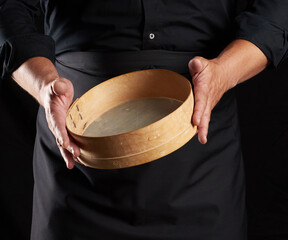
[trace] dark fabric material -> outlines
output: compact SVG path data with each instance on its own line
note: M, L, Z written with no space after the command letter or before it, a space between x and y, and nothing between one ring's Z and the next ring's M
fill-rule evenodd
M12 38L18 36L27 35L39 32L38 24L37 20L40 13L39 4L39 0L28 0L24 1L20 0L21 1L15 0L2 0L0 3L0 45L4 44L7 39ZM18 41L21 42L21 40Z
M55 51L54 40L49 36L43 34L43 15L39 8L39 0L33 1L32 0L26 1L5 1L5 0L0 3L0 78L5 78L10 75L24 62L30 58L40 56L48 58L54 63Z
M34 159L34 172L35 180L32 240L95 239L125 239L129 240L168 239L182 240L186 239L221 240L245 240L245 233L246 220L245 216L243 166L241 154L234 91L229 91L213 111L210 128L208 145L201 145L195 137L180 149L169 155L153 162L135 167L117 170L101 170L93 169L77 164L75 169L71 171L65 168L65 164L59 153L55 140L47 126L43 109L38 112L36 141ZM96 61L88 67L85 63L97 58L92 56L98 53L86 54L86 61L79 60L80 52L74 54L59 56L60 62L56 61L57 68L61 76L68 78L72 81L75 87L75 98L79 97L90 88L113 76L98 70ZM182 61L177 53L172 60L173 52L170 58L162 59L160 53L158 57L149 58L149 54L143 53L136 57L134 62L129 62L125 70L144 69L148 65L158 68L159 60L163 61L160 67L168 69L175 68L174 62ZM119 59L114 62L112 57L109 65L112 72ZM68 65L69 61L79 64L78 69ZM89 71L88 75L82 71L84 67ZM128 60L123 53L122 62Z
M272 23L253 13L246 12L240 15L237 19L239 23L239 30L236 36L238 38L247 40L251 42L260 48L263 52L270 60L275 67L279 65L283 61L285 60L285 52L288 47L288 24L283 26L279 26L273 22ZM272 51L270 46L274 46ZM285 50L283 53L283 48ZM246 27L249 26L249 28ZM262 40L265 39L265 41Z
M177 1L171 0L165 1L143 0L122 0L121 2L113 0L103 1L81 1L77 0L72 3L69 0L70 11L66 12L67 1L60 1L50 0L48 1L42 1L43 8L46 13L45 20L45 33L53 37L56 43L56 54L62 53L68 51L84 51L88 50L105 51L117 50L116 51L160 49L178 51L211 51L218 52L231 38L231 28L233 23L235 11L235 0L208 0L204 1L196 0L187 0ZM152 32L156 36L152 39L149 37Z
M203 54L199 52L180 52L160 50L144 50L146 51L109 52L70 52L62 54L57 57L57 62L69 68L76 69L94 76L109 77L137 70L155 68L166 69L168 65L170 70L186 75L189 71L188 67L188 63L194 56ZM137 64L134 64L136 60Z
M22 50L32 48L33 56L40 56L49 57L55 54L50 42L54 40L56 44L56 54L71 51L112 51L133 51L157 49L180 51L200 51L211 52L215 57L231 39L240 38L250 41L260 48L272 62L276 66L287 57L287 38L288 20L287 16L288 2L281 0L251 0L249 6L237 20L238 24L233 23L238 12L236 8L240 0L184 0L180 1L168 0L121 0L89 1L75 0L71 1L41 0L41 7L45 14L44 24L45 34L48 35L45 39L40 35L22 42L25 36L37 33L35 18L40 11L39 0L5 0L0 3L0 44L2 48L0 60L0 74L4 76L9 75L23 62L32 56L30 52ZM14 39L13 44L3 44L10 39ZM7 52L14 53L11 57ZM154 37L150 38L152 32ZM21 45L23 49L18 49ZM18 54L22 54L21 59Z
M54 57L55 57L54 53L55 49L54 42L50 37L44 35L36 34L28 34L30 35L19 36L9 39L5 42L0 50L0 60L3 64L2 79L13 73L13 71L17 69L21 64L30 58L40 56L50 59L50 61L54 62Z

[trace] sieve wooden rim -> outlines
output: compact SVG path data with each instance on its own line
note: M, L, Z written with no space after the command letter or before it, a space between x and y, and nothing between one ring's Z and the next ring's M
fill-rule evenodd
M66 124L68 131L72 137L81 148L81 154L79 158L80 162L87 166L96 168L109 169L120 168L134 166L152 161L168 154L176 150L190 140L195 135L197 130L196 126L191 125L194 101L191 84L185 77L172 71L160 69L151 69L128 73L110 79L94 87L81 96L80 98L76 99L67 112ZM118 134L106 136L97 136L93 137L89 136L82 136L71 129L71 111L76 108L81 116L81 110L77 104L85 97L93 92L93 89L105 84L110 81L117 81L118 77L128 76L132 74L137 74L144 71L154 72L177 75L178 80L180 75L183 81L184 78L188 83L188 93L181 105L172 112L161 119L151 124L135 130ZM104 153L93 153L93 146L111 147L111 149L116 148L118 143L124 141L132 143L138 143L142 141L141 137L145 138L145 134L150 133L153 131L161 131L162 126L174 124L179 125L175 128L172 128L166 136L168 140L157 144L158 141L150 142L150 146L145 149L138 152L133 150L128 154L125 153L125 148L119 155L110 153L108 150L108 156L103 156ZM175 116L180 117L180 121L184 119L183 124L179 124L179 120ZM176 140L179 142L177 143L171 144ZM153 156L149 157L150 152ZM168 149L164 150L167 145Z

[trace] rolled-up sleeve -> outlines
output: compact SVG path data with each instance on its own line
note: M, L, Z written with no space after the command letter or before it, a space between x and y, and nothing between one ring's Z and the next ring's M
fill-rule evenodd
M279 65L283 61L288 58L288 0L254 0L249 6L246 11L242 12L236 19L237 26L236 39L242 39L247 40L259 47L275 67Z
M38 31L37 24L35 24L35 18L39 13L39 0L0 0L0 77L3 78L12 74L14 70L18 68L23 62L32 57L40 56L48 58L52 61L54 61L55 55L55 49L54 42L52 38L43 34Z

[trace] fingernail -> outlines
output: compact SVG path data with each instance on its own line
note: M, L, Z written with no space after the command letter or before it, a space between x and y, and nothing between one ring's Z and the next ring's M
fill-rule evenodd
M63 139L62 138L58 138L57 140L60 146L64 145L63 144Z
M70 146L68 146L67 149L74 157L74 149Z
M78 158L73 156L74 161L78 163L80 163L78 159Z
M69 163L67 166L67 168L71 170L72 168L73 170L74 165L71 164L73 163Z
M207 137L205 136L199 136L198 134L198 141L202 144L206 144L207 142Z
M204 142L206 145L207 141L207 136L204 136Z
M68 164L69 164L67 160L65 159L64 159L66 167L68 168Z

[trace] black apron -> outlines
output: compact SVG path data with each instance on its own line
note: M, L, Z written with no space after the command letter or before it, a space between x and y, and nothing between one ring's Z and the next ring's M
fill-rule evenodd
M180 149L158 160L142 165L125 169L109 170L92 169L76 163L76 167L72 170L67 169L58 149L55 140L47 125L43 108L39 110L37 122L37 132L34 156L34 175L35 181L32 232L32 240L93 240L97 239L154 240L246 240L246 225L244 195L244 176L234 90L230 90L223 97L212 112L207 145L201 145L196 136ZM172 70L189 77L187 65L190 59L199 53L186 53L148 50L150 51L108 53L86 52L65 53L57 57L56 66L61 76L71 80L75 89L75 98L79 97L89 89L111 77L127 72L150 68L160 68Z

